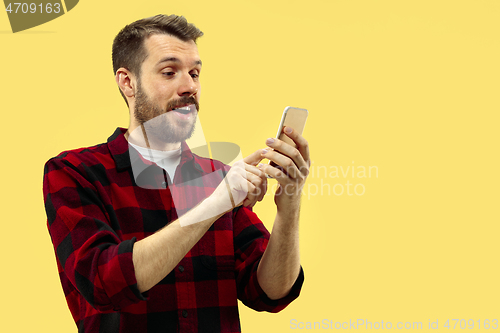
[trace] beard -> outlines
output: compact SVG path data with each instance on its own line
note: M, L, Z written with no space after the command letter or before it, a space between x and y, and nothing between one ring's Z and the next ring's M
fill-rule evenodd
M134 111L134 116L136 120L144 129L150 139L165 143L176 143L184 141L190 138L193 134L195 126L197 114L199 109L199 102L192 96L184 96L178 99L170 100L164 108L162 108L151 101L149 97L144 91L138 80ZM172 118L177 116L169 114L172 109L193 104L195 105L196 111L192 111L191 120L176 119L178 124L173 123Z

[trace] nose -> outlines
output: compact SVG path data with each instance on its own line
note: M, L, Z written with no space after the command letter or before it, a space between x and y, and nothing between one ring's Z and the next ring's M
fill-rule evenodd
M193 80L192 76L188 73L187 73L182 76L181 81L179 85L178 91L178 95L182 97L183 96L195 96L198 91L198 83Z

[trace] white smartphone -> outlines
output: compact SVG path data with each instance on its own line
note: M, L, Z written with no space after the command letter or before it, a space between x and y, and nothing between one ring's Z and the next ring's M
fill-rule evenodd
M276 137L277 138L289 144L293 147L296 147L295 143L283 132L283 127L287 126L291 127L295 131L302 135L308 115L308 110L300 108L290 107L289 106L284 109L280 124L278 130ZM277 168L282 169L281 167L272 161L269 161L269 165ZM271 175L267 175L268 178L273 178Z

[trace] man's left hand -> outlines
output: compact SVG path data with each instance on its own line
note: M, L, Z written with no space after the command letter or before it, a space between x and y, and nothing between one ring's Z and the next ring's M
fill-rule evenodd
M275 197L275 202L278 208L287 208L290 204L299 202L302 190L309 173L309 169L311 164L310 159L308 141L290 127L284 127L283 132L296 144L297 149L281 140L274 138L269 139L265 142L271 149L264 149L261 155L281 166L282 170L267 164L261 166L261 170L268 174L277 180L279 184Z

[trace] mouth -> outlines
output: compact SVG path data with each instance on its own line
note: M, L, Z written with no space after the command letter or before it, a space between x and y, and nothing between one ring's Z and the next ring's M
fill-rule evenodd
M169 111L173 111L178 112L182 114L188 114L195 110L196 108L194 104L190 104L188 105L180 106L175 108Z
M190 105L180 106L175 108L171 110L173 115L174 115L179 119L184 120L188 120L192 118L192 114L196 114L196 105L192 104L188 104Z

